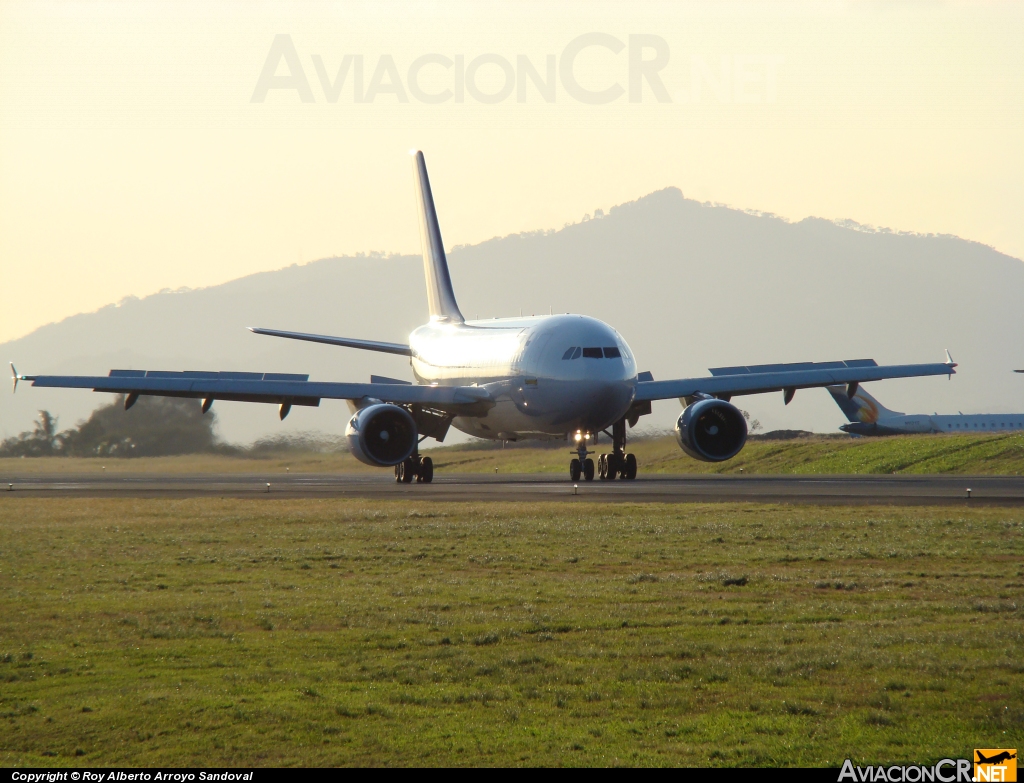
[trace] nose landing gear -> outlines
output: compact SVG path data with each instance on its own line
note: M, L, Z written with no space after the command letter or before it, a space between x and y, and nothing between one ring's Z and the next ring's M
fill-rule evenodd
M598 473L601 480L614 480L617 476L625 480L632 480L636 478L637 472L637 462L635 454L625 452L626 442L626 420L622 419L614 424L612 429L613 443L613 452L609 454L603 454L599 457L598 466Z
M585 433L578 431L575 435L575 440L578 448L573 452L578 456L571 460L569 473L571 481L579 481L581 477L586 481L593 481L595 473L595 466L594 461L587 456L591 452L587 450L587 445L591 436L590 433Z

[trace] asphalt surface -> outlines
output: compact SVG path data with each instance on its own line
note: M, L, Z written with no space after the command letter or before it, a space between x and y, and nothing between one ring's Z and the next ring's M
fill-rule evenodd
M97 474L0 476L0 502L13 497L146 497L161 498L208 497L286 498L305 497L350 497L380 499L431 499L444 501L681 502L755 502L854 505L880 504L901 505L1024 505L1024 476L788 476L640 476L634 481L580 481L575 485L559 476L547 475L436 474L432 484L397 484L389 470L371 474Z

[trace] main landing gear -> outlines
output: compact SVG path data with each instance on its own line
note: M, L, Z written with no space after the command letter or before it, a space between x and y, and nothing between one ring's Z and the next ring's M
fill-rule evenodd
M613 452L609 454L602 454L598 461L598 475L601 480L613 480L617 477L626 480L632 480L636 478L637 472L637 461L634 454L625 452L626 440L626 421L622 419L614 424L612 429L613 443Z
M414 454L395 466L395 481L401 483L412 483L415 479L417 483L431 483L433 478L433 465L430 457L423 457L418 454Z

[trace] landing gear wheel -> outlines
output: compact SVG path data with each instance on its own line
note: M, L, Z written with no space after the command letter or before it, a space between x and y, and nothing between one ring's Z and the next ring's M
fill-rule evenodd
M570 479L574 482L579 481L582 473L582 467L579 459L575 458L570 461Z
M637 461L635 455L631 453L625 455L624 464L625 462L622 472L622 478L629 480L634 480L637 475Z
M607 476L609 480L614 480L622 471L622 461L621 454L616 453L608 454L608 467Z
M415 477L415 470L413 460L412 458L408 458L398 465L399 475L398 480L402 483L412 483Z
M600 480L607 480L607 454L601 454L597 462L598 476Z
M423 457L421 460L420 467L419 480L425 483L431 483L433 478L433 465L431 457Z
M594 461L588 457L583 464L583 469L584 479L587 481L593 481L595 473L595 468Z

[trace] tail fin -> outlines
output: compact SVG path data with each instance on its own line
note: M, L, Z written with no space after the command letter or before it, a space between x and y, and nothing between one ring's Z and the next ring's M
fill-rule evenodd
M848 397L846 385L828 386L827 388L833 398L850 422L871 424L875 423L880 419L902 415L901 413L892 411L886 408L867 392L863 387L859 388L852 398Z
M452 285L423 154L421 151L416 151L414 157L414 165L417 181L417 193L420 210L421 243L424 265L430 319L461 323L465 320L457 304Z

